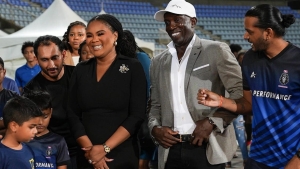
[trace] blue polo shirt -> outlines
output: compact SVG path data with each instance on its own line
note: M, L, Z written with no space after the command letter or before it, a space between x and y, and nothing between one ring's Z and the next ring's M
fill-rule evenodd
M15 80L17 84L18 87L22 87L22 88L34 77L38 74L41 70L40 66L37 64L33 67L31 68L26 64L22 66L17 69L15 75Z

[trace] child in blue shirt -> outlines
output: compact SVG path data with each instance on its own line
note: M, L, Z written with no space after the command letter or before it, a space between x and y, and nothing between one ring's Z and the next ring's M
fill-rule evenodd
M48 130L47 127L50 121L52 113L51 97L49 93L45 91L31 91L26 93L24 96L28 98L34 102L40 109L43 113L42 123L37 126L37 133L33 140L26 144L33 149L35 160L35 169L47 169L51 168L60 169L67 169L67 164L70 160L68 152L68 148L66 143L63 137Z
M26 98L20 96L16 96L7 102L3 110L3 120L6 130L4 138L0 141L0 169L34 169L34 156L31 148L27 146L24 142L28 142L33 139L37 131L37 126L41 121L41 117L43 114L33 102Z

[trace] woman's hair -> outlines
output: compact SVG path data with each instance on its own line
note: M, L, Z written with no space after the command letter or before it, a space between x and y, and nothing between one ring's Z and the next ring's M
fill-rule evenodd
M285 28L287 28L292 24L295 22L295 17L291 14L285 14L287 15L282 14L279 10L271 5L267 4L263 4L252 7L250 10L248 10L245 15L247 17L254 17L258 18L258 21L255 26L259 28L261 28L265 29L269 28L273 29L273 30L277 36L281 37L285 35Z
M88 23L88 25L93 21L99 21L103 23L113 32L115 32L115 30L118 34L117 44L116 49L116 53L119 54L122 46L123 44L124 46L123 41L123 29L122 25L118 19L111 15L107 14L101 14L92 18Z
M132 57L130 58L134 58L138 57L136 55L137 50L138 52L142 52L146 53L145 51L140 48L137 44L135 40L135 38L131 31L127 30L124 30L123 33L124 34L123 37L124 44L121 46L121 50L120 53L125 56Z
M83 22L79 21L77 21L70 23L70 24L67 29L68 30L64 33L63 38L63 40L62 40L66 45L68 50L69 50L72 54L73 50L70 44L69 43L69 38L68 38L71 28L74 26L80 25L86 28L86 26Z
M82 60L81 52L83 47L84 47L85 44L86 46L86 40L84 40L80 45L78 50L79 58L79 62L83 61Z
M128 30L124 30L123 33L124 34L123 39L124 43L121 47L120 53L125 56L129 57L136 58L137 44L135 40L134 35Z

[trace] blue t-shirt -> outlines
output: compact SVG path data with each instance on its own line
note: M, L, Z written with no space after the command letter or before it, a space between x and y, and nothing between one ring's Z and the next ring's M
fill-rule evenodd
M27 144L22 143L22 149L20 150L15 150L8 147L4 145L0 142L0 169L34 169L34 158L32 150L26 145Z
M150 76L149 74L151 61L149 57L146 53L142 52L138 52L137 55L138 60L139 60L142 65L143 69L144 70L147 82L147 98L149 97L150 81Z
M26 144L33 150L35 159L35 168L38 169L42 169L57 168L58 166L67 165L68 162L70 158L68 152L68 148L65 141L63 137L59 135L52 132L50 132L40 137L36 137L28 143Z
M2 83L3 87L4 88L8 90L14 91L15 92L19 94L20 94L19 89L16 83L13 79L10 78L5 76Z
M249 50L244 56L242 68L243 76L244 90L251 90L252 96L252 106L253 118L252 125L253 131L251 148L249 156L256 161L271 167L279 168L283 168L296 153L300 146L300 65L300 48L290 44L275 57L270 59L262 52L256 52Z
M37 64L33 67L31 68L26 64L22 66L17 69L15 73L15 80L18 86L18 87L22 87L22 88L34 77L38 74L41 70L40 66Z

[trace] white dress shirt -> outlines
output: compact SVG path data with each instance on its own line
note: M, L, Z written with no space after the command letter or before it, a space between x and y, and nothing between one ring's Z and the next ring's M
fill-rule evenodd
M168 44L168 49L172 56L171 70L171 74L170 76L171 80L172 98L173 102L174 118L174 130L179 132L179 134L192 134L196 126L191 116L187 107L185 96L184 85L185 75L187 63L192 49L192 47L195 41L195 34L187 47L185 52L180 62L179 64L179 62L176 50L173 41Z

